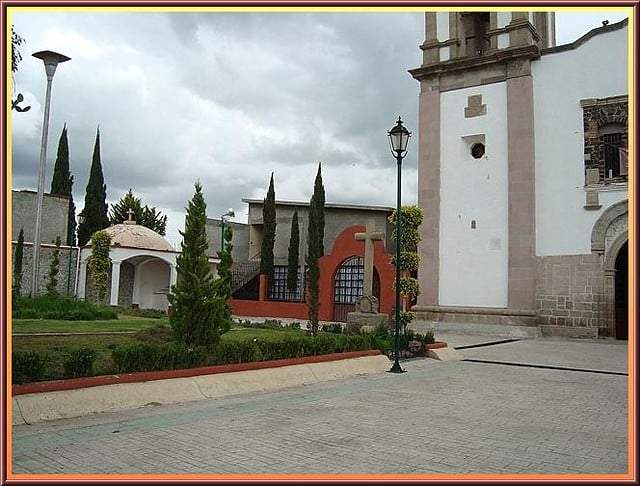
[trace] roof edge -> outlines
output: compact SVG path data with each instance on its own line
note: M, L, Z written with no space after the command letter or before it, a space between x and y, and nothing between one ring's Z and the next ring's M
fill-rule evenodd
M362 205L343 203L325 203L325 208L342 209L368 210L375 211L379 211L392 212L395 208L388 206L366 205ZM309 206L309 202L294 201L286 200L275 200L276 205L308 207ZM265 202L261 199L242 198L242 201L249 204L262 204Z
M579 47L595 36L606 33L622 29L628 25L628 17L618 22L594 28L586 33L581 37L570 43L560 45L541 49L541 55L557 53L575 49Z

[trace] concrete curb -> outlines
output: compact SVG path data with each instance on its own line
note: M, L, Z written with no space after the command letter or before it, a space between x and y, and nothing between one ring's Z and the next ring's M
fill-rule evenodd
M70 418L99 413L138 408L145 406L169 404L200 400L261 391L271 391L289 387L312 384L362 375L384 372L390 367L387 356L377 355L340 360L310 363L272 368L159 380L134 383L122 383L59 391L24 394L13 397L13 425L32 424L38 422Z

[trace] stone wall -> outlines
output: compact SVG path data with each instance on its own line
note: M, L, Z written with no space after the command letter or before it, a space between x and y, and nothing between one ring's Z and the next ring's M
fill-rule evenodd
M539 257L538 262L537 289L537 311L539 315L539 321L541 325L580 327L597 327L600 335L607 334L607 325L605 311L606 305L605 301L604 276L602 256L597 254L570 255Z
M61 196L53 196L49 194L44 194L43 207L41 226L41 243L51 243L55 241L56 237L60 236L62 243L66 243L68 220L69 197ZM37 192L28 190L12 191L12 239L17 241L19 232L23 228L25 242L33 242L35 238L35 228L37 197Z
M60 246L58 282L57 289L60 294L74 294L78 247ZM33 248L33 244L25 242L23 249L22 276L21 281L21 295L28 295L31 288ZM41 244L39 278L39 292L44 293L46 289L50 266L55 246L48 244ZM16 242L12 242L12 277L13 271Z

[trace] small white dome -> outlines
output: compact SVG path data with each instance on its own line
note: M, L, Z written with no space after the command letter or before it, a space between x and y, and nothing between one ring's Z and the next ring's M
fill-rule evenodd
M118 246L155 250L166 251L175 251L172 246L163 236L144 226L130 223L128 224L117 224L109 227L103 230L111 236L111 246Z

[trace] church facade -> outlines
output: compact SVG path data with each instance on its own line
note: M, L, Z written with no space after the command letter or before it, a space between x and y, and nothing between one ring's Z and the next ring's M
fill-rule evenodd
M419 320L447 322L474 322L541 327L544 334L626 337L627 273L628 34L627 21L599 26L571 44L556 46L554 16L552 12L426 12L422 67L409 71L420 84L419 113L419 205L424 209L419 276L422 292L414 309Z

